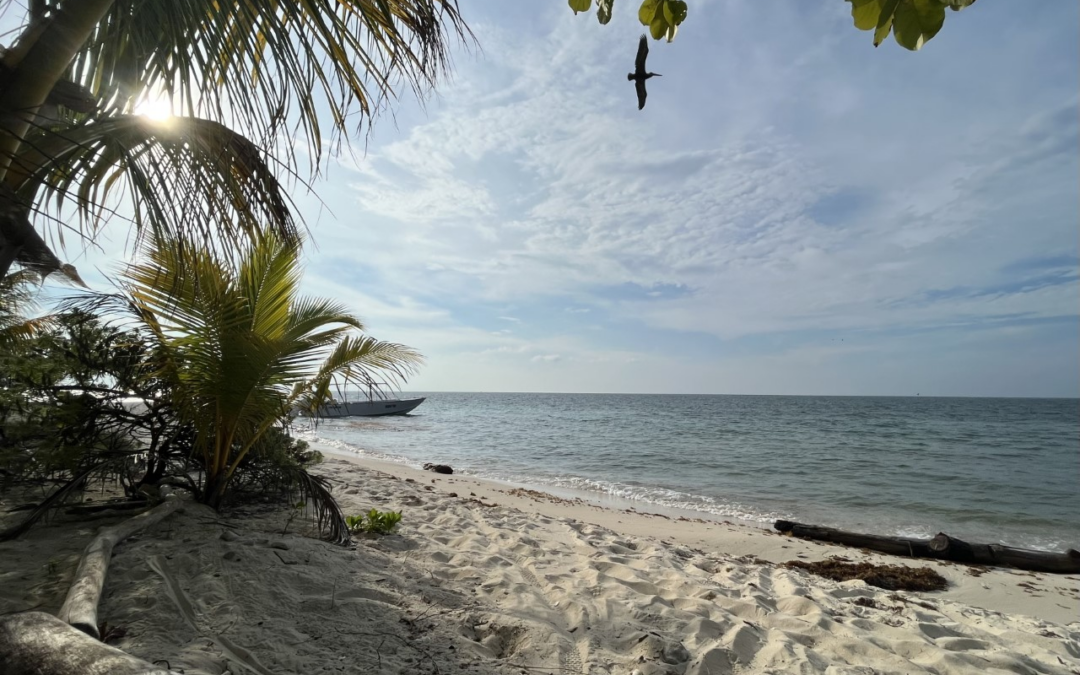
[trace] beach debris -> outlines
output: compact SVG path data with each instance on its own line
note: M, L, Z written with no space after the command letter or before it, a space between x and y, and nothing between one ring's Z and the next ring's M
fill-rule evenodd
M940 532L931 539L921 539L854 533L828 527L809 525L778 519L773 525L779 532L803 539L828 542L906 557L943 559L963 563L1015 568L1040 572L1059 573L1080 573L1080 551L1070 549L1061 553L1024 549L995 544L981 544L969 543Z
M424 470L431 471L441 474L452 474L454 473L453 469L449 465L441 464L426 463L422 466Z
M107 672L116 675L171 675L172 671L167 671L97 640L86 633L44 612L31 611L0 616L0 658L6 675L59 675L67 673Z
M501 490L499 491L511 496L531 499L538 502L548 502L558 504L579 504L583 503L581 499L577 498L571 500L559 497L540 491L524 488L514 488L508 491Z
M98 628L101 642L106 643L120 639L127 636L127 630L124 626L112 625L106 621L102 621Z
M813 574L840 582L860 579L869 585L889 590L920 591L934 591L945 590L948 585L947 580L936 571L930 568L913 568L897 565L879 565L871 563L849 563L834 559L813 562L806 562L797 560L784 563L782 567L806 570Z
M95 638L99 638L98 629L97 611L113 549L117 545L144 528L159 522L181 508L182 502L176 499L171 499L151 509L109 528L102 530L85 549L69 591L58 613L60 619Z

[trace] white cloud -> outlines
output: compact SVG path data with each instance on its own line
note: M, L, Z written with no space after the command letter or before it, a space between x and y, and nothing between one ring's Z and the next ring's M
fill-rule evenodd
M374 315L396 328L425 322L442 360L522 356L526 363L559 353L562 364L601 363L608 350L588 336L622 326L707 334L723 340L801 332L994 331L1018 321L1076 316L1076 271L1056 284L1040 282L1039 272L1006 272L1017 261L1076 254L1076 98L1068 87L1032 80L1023 64L1051 62L1052 46L1018 49L1041 30L1059 30L1034 20L1008 34L1005 47L961 27L980 7L951 19L942 35L917 56L890 45L873 51L867 34L853 31L846 8L709 2L673 45L656 45L649 61L665 78L650 82L649 105L639 114L622 74L634 52L625 35L547 8L509 28L480 20L481 58L460 63L457 77L423 117L380 144L352 172L335 208L349 223L317 233L325 260L355 259L372 275ZM632 387L627 380L593 371L563 374ZM625 357L661 363L644 342ZM810 377L811 367L786 362L792 382ZM563 317L547 341L539 333L554 313ZM760 358L752 363L771 372L784 360ZM723 377L754 380L745 365ZM798 358L828 360L809 345ZM496 323L514 322L515 337Z

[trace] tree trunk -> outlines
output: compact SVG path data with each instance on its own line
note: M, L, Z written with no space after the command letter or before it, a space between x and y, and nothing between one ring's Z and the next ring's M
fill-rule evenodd
M92 541L84 552L68 594L58 614L59 618L91 636L98 638L98 605L105 581L113 547L141 529L160 521L178 509L183 503L177 499L170 499L156 507L103 531Z
M973 544L940 533L931 539L918 539L861 534L830 528L779 520L773 526L779 531L787 533L799 538L831 542L900 556L941 559L962 563L1012 567L1032 571L1069 574L1080 573L1080 552L1071 548L1063 553L1029 550L994 544Z
M218 510L224 500L225 493L228 482L228 478L225 471L219 471L213 476L207 475L205 492L201 501L215 510Z
M88 40L94 29L113 5L114 0L81 0L62 3L51 17L27 30L3 59L3 64L8 70L0 91L0 181L4 178L29 128L30 122L53 88L62 78L73 58Z
M139 675L169 675L170 672L96 640L55 617L42 612L32 611L0 616L0 661L5 675Z

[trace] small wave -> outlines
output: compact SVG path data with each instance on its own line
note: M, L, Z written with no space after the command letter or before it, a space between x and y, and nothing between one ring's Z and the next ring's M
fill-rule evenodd
M605 498L686 512L691 512L722 518L728 518L755 523L771 523L778 519L791 518L789 514L758 509L736 502L726 502L716 498L653 486L636 485L572 476L507 475L503 476L491 475L494 479L541 487L552 487L569 491L602 503Z
M293 434L298 439L317 444L339 451L343 454L349 454L416 467L417 463L409 458L370 450L343 440L321 437L310 431L298 431Z

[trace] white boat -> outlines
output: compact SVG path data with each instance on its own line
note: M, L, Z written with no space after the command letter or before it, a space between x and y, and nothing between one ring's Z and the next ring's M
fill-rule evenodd
M378 399L354 401L339 401L335 400L319 408L315 416L321 418L331 418L363 416L403 415L409 413L425 401L424 397L404 399Z
M365 416L403 415L409 413L425 401L425 397L403 398L389 385L382 383L368 382L366 391L355 395L354 400L350 400L348 393L344 393L340 399L333 399L328 403L318 407L312 415L310 409L294 408L294 415L319 419Z

